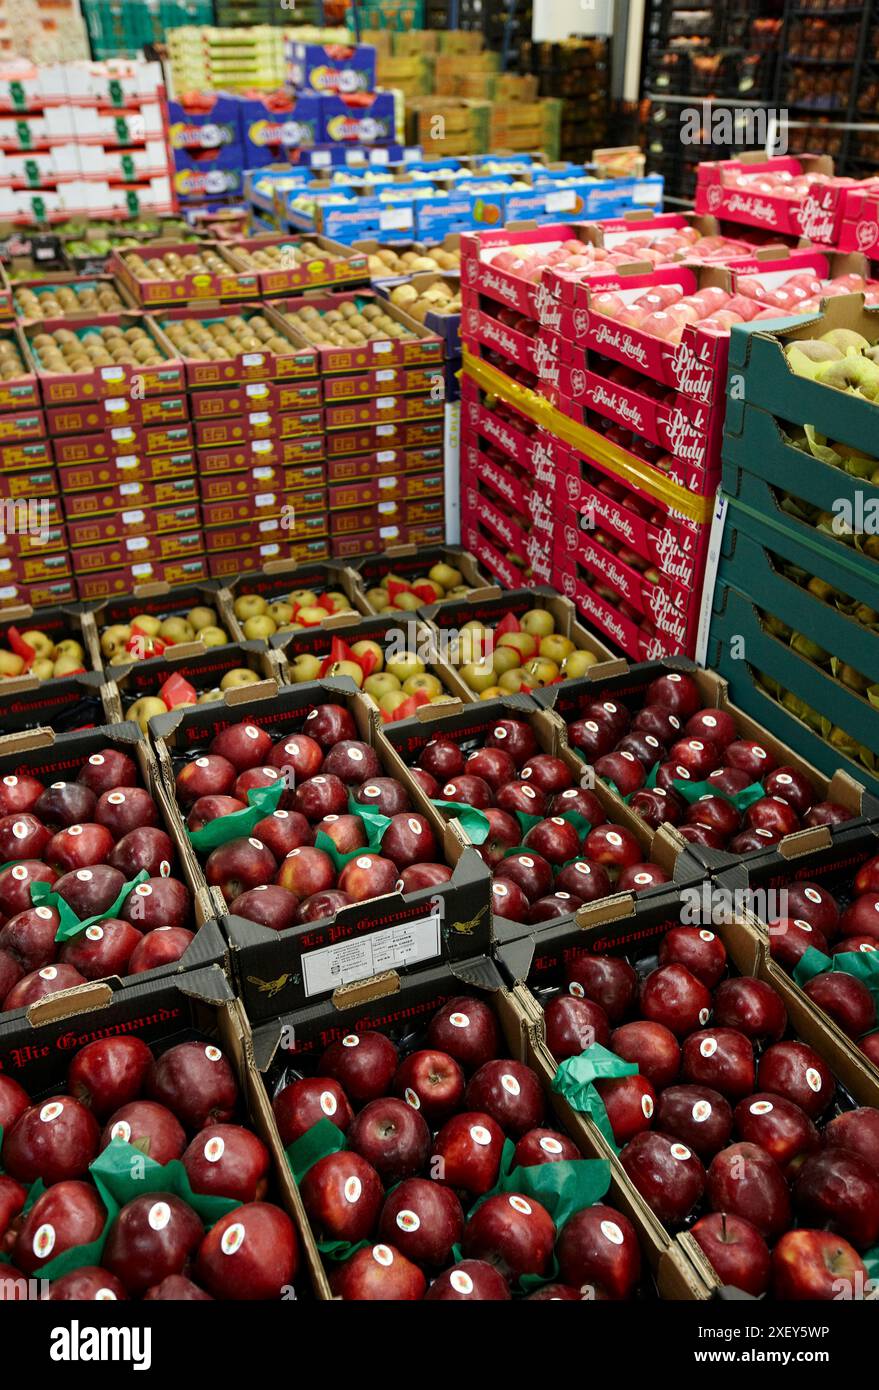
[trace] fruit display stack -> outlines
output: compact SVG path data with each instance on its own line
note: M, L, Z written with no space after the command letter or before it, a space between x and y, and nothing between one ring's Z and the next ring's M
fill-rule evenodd
M0 546L0 573L3 577L0 601L1 607L37 607L67 602L77 597L68 551L58 472L54 465L49 425L32 360L18 326L4 326L0 334L0 492L7 521Z
M381 555L354 561L348 569L353 578L356 601L366 613L385 615L409 613L413 615L424 606L467 597L473 590L485 588L487 581L470 553L456 546L435 546L410 545L391 547Z
M262 1084L246 1057L247 1024L221 970L216 966L190 972L184 989L170 976L141 987L137 1000L122 991L97 1009L69 996L54 1018L43 1023L44 1052L21 1045L27 1035L13 1025L3 1026L0 1118L3 1128L2 1228L5 1255L0 1282L3 1300L98 1301L240 1301L292 1299L305 1283L295 1195Z
M184 369L176 349L154 321L132 311L45 319L26 324L25 335L36 367L63 500L70 565L80 600L128 594L139 584L154 582L182 583L207 577L199 510L195 458Z
M709 868L769 850L802 829L837 826L875 814L876 802L860 782L841 771L827 778L729 698L723 679L679 658L670 662L645 663L608 678L571 682L538 693L536 699L564 722L562 745L576 752L597 778L625 800L642 825L653 829L670 824Z
M173 211L167 136L164 83L159 63L64 63L38 67L17 59L0 67L0 219L20 225L61 222L70 217L118 217L146 213L161 214Z
M197 459L204 543L209 574L216 578L233 577L275 561L310 560L327 555L327 520L324 463L322 392L316 353L295 338L281 309L247 301L214 306L206 315L196 307L167 309L156 316L185 366Z
M387 300L367 291L315 296L280 302L278 308L295 339L314 354L321 376L328 482L330 552L335 559L369 554L399 544L437 544L445 540L444 478L441 449L444 402L444 341Z
M879 669L873 667L873 627L879 606L872 515L876 483L874 346L879 336L878 312L857 295L826 300L789 333L768 331L739 341L734 333L731 366L742 382L741 398L729 404L724 442L723 486L729 509L709 640L709 660L729 681L733 699L762 723L798 749L829 776L840 767L875 791L879 740L873 698ZM746 660L733 660L733 633L745 640Z
M863 1286L879 1230L876 1085L778 976L747 972L754 939L741 921L713 927L680 924L681 894L671 889L652 933L643 929L638 945L629 945L619 924L593 927L585 944L583 929L549 926L529 943L532 951L500 950L509 975L528 989L545 1040L534 1050L592 1139L626 1175L642 1210L659 1220L669 1239L691 1249L708 1282L776 1300L832 1300L838 1275Z

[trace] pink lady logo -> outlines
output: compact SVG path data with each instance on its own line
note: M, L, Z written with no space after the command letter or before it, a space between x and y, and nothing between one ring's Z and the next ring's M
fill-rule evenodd
M568 551L572 552L576 551L578 544L578 534L574 527L565 526L565 540Z
M477 258L468 258L467 265L467 276L468 280L472 285L476 282L479 270L479 264Z
M573 576L565 574L562 579L563 588L566 596L572 598L575 591L575 582Z
M855 235L859 251L865 252L879 240L879 222L868 220L862 220L856 224Z
M833 240L834 232L834 221L833 194L829 189L821 199L810 193L806 197L799 212L799 222L802 235L814 241L829 242ZM796 211L792 210L793 219L798 220Z
M575 399L585 394L586 388L586 373L579 369L575 369L571 374L571 390Z
M468 320L470 331L475 333L479 325L479 311L475 309L471 309L468 313Z
M719 208L723 201L723 188L721 184L717 183L709 186L707 198L709 209L713 211Z
M590 324L590 316L587 310L580 308L574 311L573 319L575 334L578 339L584 339L588 336Z
M541 281L536 290L534 300L536 315L542 327L555 331L561 331L561 310L555 296L547 285Z

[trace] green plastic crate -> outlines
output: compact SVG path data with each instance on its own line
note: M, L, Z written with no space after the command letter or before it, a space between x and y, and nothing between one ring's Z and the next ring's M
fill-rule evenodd
M879 792L879 778L862 764L830 744L826 736L830 729L819 732L783 706L757 679L757 672L813 709L876 754L879 767L879 711L813 663L805 660L766 630L752 600L721 579L715 590L706 664L726 679L732 701L830 778L841 768L875 795Z
M159 21L161 29L165 32L172 29L190 25L212 26L214 22L214 9L213 0L159 0Z
M135 56L146 45L160 40L157 12L143 0L82 0L82 11L87 24L92 52L96 59L121 56Z
M419 30L424 28L424 0L360 0L357 7L361 31L371 29L387 29L397 31ZM348 15L348 27L354 29L353 13L349 8Z

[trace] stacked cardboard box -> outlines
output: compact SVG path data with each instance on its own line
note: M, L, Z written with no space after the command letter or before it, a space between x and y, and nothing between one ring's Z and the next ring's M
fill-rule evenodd
M388 316L388 339L371 338L358 346L315 344L322 378L328 485L330 548L334 559L371 554L398 544L426 544L444 540L443 412L444 408L443 340L394 306L366 291L331 295L310 295L281 305L303 344L321 337L316 325L328 314L362 323L374 313Z
M21 223L61 221L73 216L106 217L173 211L164 109L165 92L159 63L76 63L39 67L17 60L0 66L0 220Z

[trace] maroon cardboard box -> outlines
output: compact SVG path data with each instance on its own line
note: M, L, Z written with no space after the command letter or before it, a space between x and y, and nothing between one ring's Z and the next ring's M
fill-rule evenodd
M253 469L248 472L201 476L198 483L203 503L250 497L268 491L297 493L301 491L322 487L326 480L324 463L286 467L267 465Z
M200 509L197 501L169 506L144 505L137 501L110 515L84 517L68 521L67 530L71 547L95 546L107 541L122 541L129 537L163 535L192 529L200 524Z
M300 464L310 464L323 458L324 450L324 436L283 440L268 439L246 442L240 445L208 450L200 449L198 455L198 467L200 476L248 471L265 466L282 467Z
M432 395L391 395L361 401L325 406L324 415L327 430L350 430L360 425L391 423L401 421L432 419L443 419L443 403Z
M321 313L339 309L345 303L376 304L382 312L416 335L405 339L376 340L352 347L318 346L318 351L322 375L362 371L393 366L442 365L444 358L444 345L441 339L387 300L368 290L335 294L311 294L288 300L278 301L276 306L281 313L296 313L305 308L314 307Z
M186 391L179 394L138 400L123 396L108 398L87 404L79 403L48 408L46 412L47 427L50 437L62 434L88 433L113 429L175 424L187 421L189 414Z
M444 518L444 497L440 495L436 497L416 498L410 500L384 501L369 505L363 505L350 510L335 510L330 513L330 530L332 535L350 534L362 530L381 529L388 526L407 527L417 525L429 525L442 522Z
M49 463L46 467L37 465L25 471L4 473L0 471L0 497L12 499L22 497L56 498L60 493L58 474Z
M86 460L58 466L57 471L61 488L64 494L80 489L98 489L107 486L114 487L129 483L179 479L186 479L196 472L196 454L191 448L178 452L149 455L143 454L124 455L103 461Z
M273 233L254 237L238 237L224 242L229 258L242 268L257 274L260 296L289 294L293 291L326 286L340 286L360 281L367 282L369 277L367 256L331 239L320 236L294 236ZM241 250L252 252L273 245L301 244L306 240L320 248L321 256L310 258L307 263L283 268L255 270L240 254Z
M129 508L144 507L183 506L199 502L198 482L195 475L175 480L142 482L138 481L126 482L91 491L64 493L64 511L70 524L80 518L94 518L106 513L122 512Z
M214 420L230 416L236 416L256 411L270 411L278 413L295 409L314 409L320 406L322 398L321 379L277 383L269 381L249 382L221 390L204 389L190 392L190 407L193 420Z
M233 358L218 360L184 358L186 380L191 388L226 388L249 382L315 379L320 375L317 352L294 335L288 323L271 307L263 305L231 304L227 305L214 302L193 308L176 308L166 310L157 317L163 327L178 321L197 317L205 322L235 316L249 320L255 315L262 316L289 345L289 350L282 353L265 349L239 353Z
M315 561L328 559L330 551L328 539L324 536L301 542L285 541L281 543L271 542L238 550L232 550L210 555L208 561L211 576L230 582L239 576L263 569L266 564L282 561L306 564Z
M211 420L197 420L194 425L196 444L199 449L235 445L259 439L285 439L316 435L322 432L324 416L321 409L305 411L301 410L277 414L271 410L254 410L245 415Z
M425 448L399 449L387 449L361 455L329 459L327 463L328 482L351 483L406 472L442 468L444 456L443 448L438 445Z
M115 597L129 594L140 585L151 583L166 583L173 587L204 581L208 578L207 562L203 553L176 560L143 560L91 574L77 574L76 583L80 600L87 600Z
M43 532L41 516L39 533L32 534L26 530L18 531L0 532L0 558L35 557L53 555L67 548L67 535L63 522L50 523Z
M172 346L153 320L139 312L126 312L101 317L101 326L115 325L123 329L142 328L153 338L164 360L161 364L152 366L116 364L78 372L50 372L41 366L38 350L31 348L36 364L42 398L46 406L88 404L107 398L132 397L131 380L138 377L138 394L141 399L167 394L180 394L185 388L184 369ZM65 318L55 318L27 326L23 333L30 345L34 337L61 329L80 332L89 325L77 324L74 330Z
M48 438L44 437L30 442L3 444L0 448L0 474L13 470L51 464L53 460L52 449Z
M421 473L405 472L395 475L387 475L368 480L330 484L328 491L328 500L331 510L358 507L372 507L387 502L442 496L444 488L444 471L441 466L438 471Z
M445 540L445 523L406 527L398 525L390 525L349 536L337 536L332 539L331 546L333 558L346 559L378 554L397 545L410 544L426 546L440 544Z
M16 608L22 605L28 605L34 609L75 601L77 594L76 586L72 577L62 577L48 581L37 581L31 584L25 584L14 580L10 581L8 574L0 569L0 612L8 608Z
M240 519L228 524L205 528L204 535L205 548L209 556L223 550L237 550L251 546L257 547L272 543L282 546L288 541L303 541L326 535L328 527L327 511L291 517L278 515L257 519L253 518L251 513L249 519Z
M127 286L139 304L147 308L189 302L201 309L205 301L250 299L258 296L259 288L256 274L244 271L226 254L225 245L218 242L148 244L113 252L107 264L107 270ZM145 262L148 270L150 261L168 253L176 253L183 257L206 248L215 252L228 267L228 271L191 271L176 279L138 278L125 261L124 256L133 252Z
M30 408L0 413L0 446L22 445L37 441L47 440L47 428L44 411L37 409ZM10 462L4 463L4 467L17 467L17 454L13 454Z
M254 495L241 498L232 498L202 503L202 515L204 527L233 527L240 523L257 522L267 519L280 519L287 514L293 522L297 517L326 512L327 503L326 491L322 486L309 490L295 491L269 490L261 491Z
M10 582L26 585L49 585L60 579L70 577L73 573L68 550L63 550L53 554L7 556L0 558L0 589Z
M0 411L21 411L38 408L41 403L38 379L25 344L25 339L19 326L8 325L0 328L0 341L14 344L24 365L24 371L18 376L0 382Z
M53 443L56 464L91 462L102 462L114 458L129 459L136 455L179 452L191 449L193 444L192 428L189 422L164 426L120 427L105 430L99 434L59 435L54 438Z
M433 366L397 367L374 368L368 371L323 378L324 399L327 403L414 392L428 393L437 388L437 383L443 382L443 366L441 362Z
M326 436L326 453L328 458L367 454L373 452L381 453L394 449L418 447L444 447L444 420L440 417L407 421L390 421L358 427L354 426L335 430Z
M140 561L153 560L175 560L202 553L205 547L201 528L167 535L152 534L137 536L127 536L121 540L111 541L77 549L72 552L73 566L77 575L134 564Z

